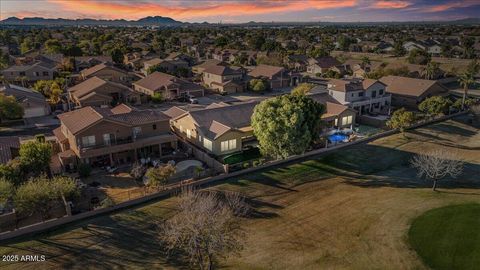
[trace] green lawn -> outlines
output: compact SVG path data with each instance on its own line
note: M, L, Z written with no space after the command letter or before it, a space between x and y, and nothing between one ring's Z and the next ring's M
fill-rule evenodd
M480 265L480 204L465 204L463 205L454 205L431 210L427 212L415 219L409 231L409 240L412 246L418 253L425 263L434 269L461 269L465 270L474 269L479 269Z
M465 119L456 119L408 132L407 137L396 135L376 140L368 144L347 148L318 159L268 170L232 179L210 188L220 190L231 190L243 193L253 207L253 215L241 221L246 234L244 251L219 262L221 268L232 269L427 269L408 241L408 230L413 219L429 210L453 204L480 203L480 181L477 177L480 165L480 136L478 128L467 125ZM22 239L0 246L0 255L11 254L42 254L48 256L45 263L25 264L0 262L0 268L13 269L91 269L168 269L189 268L181 258L165 255L158 240L157 222L173 214L175 210L175 197L106 216L94 218L32 239ZM447 180L439 183L439 192L431 192L430 183L416 178L416 174L408 162L412 154L439 147L459 151L467 164L464 175L458 180Z
M235 164L243 162L253 160L251 159L256 159L261 157L260 150L257 148L250 148L252 149L245 150L240 153L238 153L228 156L224 158L224 163L227 164Z

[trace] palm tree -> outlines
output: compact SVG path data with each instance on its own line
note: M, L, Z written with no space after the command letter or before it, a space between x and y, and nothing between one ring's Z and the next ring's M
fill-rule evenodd
M423 76L428 80L432 80L435 76L439 67L439 64L435 62L429 62L423 70Z
M470 85L474 84L475 80L474 78L474 74L470 72L463 72L465 73L461 74L458 80L459 84L463 87L462 109L463 110L464 110L466 98L468 94L468 89Z

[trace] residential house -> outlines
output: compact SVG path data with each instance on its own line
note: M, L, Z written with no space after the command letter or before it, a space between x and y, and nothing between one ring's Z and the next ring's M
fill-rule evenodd
M61 126L53 131L61 150L58 157L64 168L73 168L79 163L85 163L94 166L111 166L133 162L142 159L160 157L170 154L177 146L177 137L171 133L168 116L161 112L153 110L137 110L126 105L122 104L112 108L86 107L58 115Z
M80 107L93 106L112 105L125 102L133 104L137 104L140 103L140 94L136 92L124 85L110 81L107 81L97 77L92 77L72 87L68 91L69 97L73 104L78 108Z
M389 109L391 102L391 95L386 92L386 85L380 81L371 79L360 80L332 79L327 83L327 88L329 95L336 99L339 103L357 111L361 115L367 113L380 112L384 112Z
M250 102L235 105L223 106L214 106L216 107L192 111L188 111L176 117L171 119L171 125L174 132L186 140L209 153L217 156L221 156L240 151L245 147L256 141L251 124L251 118L254 108L259 103L255 102Z
M228 64L219 60L213 59L208 59L199 64L192 67L192 72L195 74L202 74L205 69L211 66L222 65L226 65Z
M77 71L79 71L93 67L102 63L112 63L112 58L109 56L81 56L77 57L74 57L75 69Z
M146 77L148 74L148 70L152 67L159 67L159 69L163 72L171 74L175 74L179 69L184 69L188 70L189 66L188 62L187 62L183 60L172 60L156 58L154 58L144 62L144 66L143 73L144 73Z
M297 72L305 72L307 71L308 61L309 57L305 55L290 55L286 57L285 58L285 63L290 70L293 70Z
M52 80L57 69L55 65L48 63L40 61L36 61L35 63L27 65L15 65L1 71L2 75L3 75L5 80L12 81L21 81L26 80L24 81L34 82L40 80Z
M244 72L242 68L236 67L232 67L224 65L212 65L204 69L203 74L203 83L208 86L208 87L221 93L226 93L230 94L239 92L243 92L245 83L244 80Z
M0 164L5 164L9 162L11 160L19 156L20 142L20 140L18 136L10 136L6 137L0 137Z
M325 113L321 117L322 121L326 122L326 129L332 129L351 128L353 124L355 124L357 112L346 105L342 105L325 91L324 92L309 94L308 97L325 106Z
M329 70L337 66L340 66L341 64L338 60L333 57L329 56L324 56L326 57L313 58L309 58L308 61L307 72L313 74L323 74Z
M403 44L403 46L407 52L409 52L413 50L425 50L426 48L421 42L417 42L409 41Z
M164 59L167 60L175 62L175 61L182 62L186 62L187 64L187 66L192 66L196 62L194 58L189 55L179 52L172 52Z
M13 96L24 109L24 118L29 118L45 116L51 114L51 108L45 97L40 93L30 89L15 85L11 84L8 84L0 88L0 92L8 96Z
M238 52L238 50L232 49L223 49L225 50L217 49L219 50L215 50L212 55L212 58L223 62L229 62L230 60L231 55L237 54Z
M252 70L247 74L252 78L258 79L262 79L267 81L270 89L275 89L284 88L289 86L293 86L297 85L300 80L299 77L293 77L289 74L285 68L277 66L263 65L258 65Z
M164 73L159 72L155 72L140 80L133 83L134 90L145 95L152 96L159 91L165 99L173 99L181 97L187 95L198 97L204 95L204 88L201 86L185 79L180 78Z
M102 63L81 71L80 74L83 80L85 80L93 77L97 77L102 79L119 83L128 84L130 83L130 78L127 72L121 69L116 67L110 63Z
M418 104L427 98L433 96L444 96L448 94L448 89L436 81L396 76L387 76L382 78L379 80L387 86L386 91L392 95L392 105L396 107L404 107L410 109L418 109Z

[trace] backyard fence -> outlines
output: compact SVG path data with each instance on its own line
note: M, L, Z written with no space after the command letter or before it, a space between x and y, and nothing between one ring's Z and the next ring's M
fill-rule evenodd
M0 241L6 240L22 236L29 235L52 230L66 224L83 220L100 215L109 214L118 210L139 205L152 200L156 200L166 198L179 193L185 187L197 188L202 187L209 186L228 179L261 171L287 165L293 163L320 157L329 153L356 145L370 142L383 137L389 136L398 132L398 130L390 130L348 143L340 144L327 148L317 149L303 154L290 157L286 159L273 161L262 164L258 166L220 175L194 180L192 179L183 181L160 188L151 188L146 187L130 190L113 198L113 205L102 208L95 208L94 210L85 212L75 215L58 218L34 224L35 219L29 222L30 226L21 227L11 213L7 216L0 216L0 227L3 231L0 235ZM410 129L412 129L447 120L468 113L464 111L458 113L421 121L411 126ZM11 225L12 221L18 225L15 226ZM11 230L7 232L4 230Z

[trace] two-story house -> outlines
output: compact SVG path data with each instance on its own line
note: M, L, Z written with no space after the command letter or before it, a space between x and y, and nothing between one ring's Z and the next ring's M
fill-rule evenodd
M323 74L329 70L337 66L340 66L341 64L336 58L329 56L324 56L326 57L310 58L308 59L307 72L307 73L314 74Z
M15 65L1 71L2 75L3 75L5 80L12 81L21 81L26 80L24 81L34 82L40 80L52 80L57 69L56 69L55 65L40 61L34 62L36 63L25 65Z
M211 89L218 91L220 93L226 93L230 94L232 93L243 92L244 88L244 72L242 68L236 67L232 67L225 65L212 65L207 67L203 70L203 74L202 78L205 85Z
M165 99L173 99L181 97L187 95L198 97L204 95L204 88L200 85L196 84L185 79L179 78L165 73L159 72L155 72L140 80L133 83L134 90L140 93L144 94L148 96L152 96L159 91Z
M121 69L116 67L110 63L101 63L90 68L82 70L80 73L82 80L86 80L93 77L97 77L102 79L119 83L128 84L130 83L130 77L127 72Z
M107 81L97 77L92 77L68 89L68 93L70 100L77 108L91 106L113 105L126 102L132 104L136 104L140 103L140 94L126 86L115 82Z
M299 80L298 77L292 78L285 68L277 66L263 65L258 65L251 71L247 74L252 78L266 80L269 84L269 89L278 89L290 86L296 85Z
M171 126L175 133L191 143L211 154L221 156L240 151L247 145L256 140L253 134L253 129L251 126L251 118L254 108L259 103L255 102L249 102L236 105L230 105L226 104L219 106L212 106L209 108L181 113L181 110L177 110L165 113L177 116L171 119Z
M386 92L386 85L380 81L371 79L357 80L331 79L327 85L327 89L330 96L331 96L341 104L345 105L357 111L361 115L367 113L387 111L391 104L391 95Z
M58 115L61 126L53 131L61 150L58 156L64 168L73 168L80 163L84 163L96 166L116 165L133 162L139 159L162 157L171 153L177 146L177 137L171 133L169 125L170 117L161 112L152 110L137 110L123 104L112 108L86 107Z
M180 69L184 69L188 70L189 68L189 63L185 61L180 59L176 60L172 60L156 58L155 58L148 60L143 63L144 65L143 72L147 77L149 69L153 67L157 67L164 72L169 73L171 74L176 72Z

